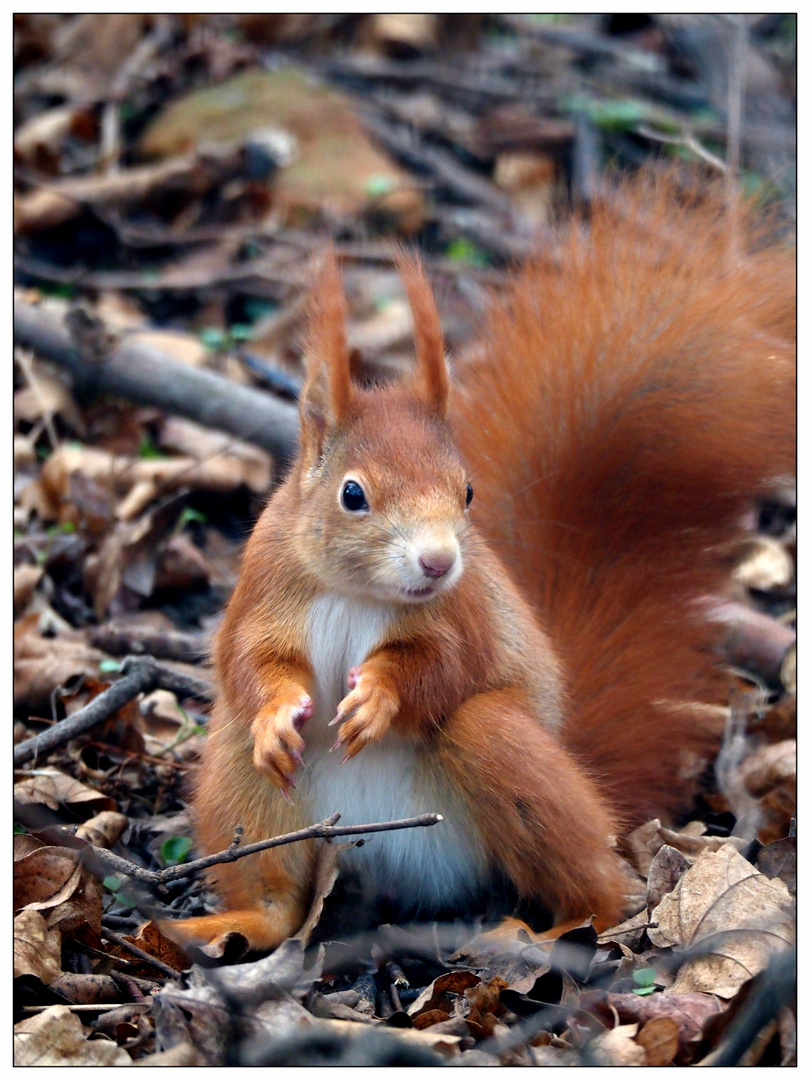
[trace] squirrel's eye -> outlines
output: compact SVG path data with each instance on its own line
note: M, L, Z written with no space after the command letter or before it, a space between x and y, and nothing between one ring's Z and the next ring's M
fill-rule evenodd
M469 506L472 500L473 496L473 490L472 486L468 482L466 492L466 506Z
M356 481L347 481L344 485L341 494L341 500L342 504L347 510L355 512L369 509L362 487Z

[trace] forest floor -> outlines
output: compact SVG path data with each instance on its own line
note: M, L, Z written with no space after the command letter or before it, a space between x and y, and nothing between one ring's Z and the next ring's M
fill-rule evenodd
M721 783L678 829L653 820L628 838L628 872L638 901L630 919L600 936L586 924L547 946L520 936L495 952L475 941L482 921L375 926L362 931L329 844L306 928L267 958L244 957L244 941L230 940L218 955L187 956L157 929L157 917L203 914L217 902L195 867L188 797L213 695L207 645L236 579L243 542L295 447L302 329L313 257L330 237L347 276L350 342L371 374L383 377L409 363L412 323L395 270L392 237L419 248L434 286L451 353L470 347L484 300L531 251L550 250L570 214L611 195L615 178L644 166L693 183L696 174L762 201L790 238L795 224L796 16L262 15L15 15L14 690L15 794L15 1062L19 1064L320 1065L795 1064L795 509L788 496L760 510L756 534L737 570L742 645L731 656L739 688L729 711L735 735Z

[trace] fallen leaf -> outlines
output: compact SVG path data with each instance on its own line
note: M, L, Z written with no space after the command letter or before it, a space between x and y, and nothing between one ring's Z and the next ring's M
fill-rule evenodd
M67 807L75 816L84 820L103 811L114 811L116 807L115 801L108 796L55 769L44 769L14 785L14 797L20 805L33 804L43 804L54 810Z
M642 1066L647 1064L646 1051L634 1040L638 1030L638 1024L621 1025L601 1034L591 1041L589 1049L594 1061L600 1066Z
M677 883L688 868L690 863L687 857L675 847L665 844L659 850L653 859L648 873L647 892L647 911L652 911L661 901L664 896L675 888Z
M128 1053L106 1038L88 1039L79 1017L66 1006L54 1005L35 1016L25 1019L14 1026L14 1066L109 1066L132 1065L132 1059Z
M14 977L29 974L36 976L46 985L53 982L61 973L61 934L56 930L50 930L39 911L29 908L20 912L14 919Z
M294 940L301 940L304 944L308 943L312 932L320 920L325 899L330 895L339 874L338 860L341 852L352 845L348 844L324 844L319 847L313 875L312 898L309 911L302 926L294 936Z
M58 688L74 685L88 676L97 676L103 653L87 644L85 635L69 628L57 637L44 635L40 614L32 612L14 624L14 710L25 711L34 716L52 716L53 695Z
M395 216L401 229L410 232L421 223L424 199L413 179L372 143L352 110L350 99L309 79L304 73L288 65L274 71L247 70L219 85L196 91L168 105L148 127L140 143L141 152L149 156L170 157L190 151L203 139L230 144L247 140L255 131L270 128L288 133L295 148L295 157L273 177L274 202L291 223L317 216L350 216L374 206Z
M20 614L25 609L44 573L44 567L24 564L14 568L13 591L13 600L15 616Z
M431 983L408 1008L407 1012L414 1020L423 1013L429 1012L433 1010L442 1010L449 1015L453 1009L453 999L471 988L478 985L481 981L479 976L470 971L451 971L440 976Z
M125 934L124 939L168 966L177 971L184 971L188 966L188 961L183 950L163 934L155 922L150 921L143 924L134 936ZM146 978L154 978L155 968L129 953L122 953L131 963L130 973Z
M79 839L83 839L94 846L102 848L111 848L121 837L129 825L129 820L125 815L115 811L107 810L95 815L77 828L76 835Z
M665 993L705 991L727 998L733 997L744 982L763 968L773 953L789 945L794 938L789 911L793 903L786 887L778 880L770 881L727 844L717 852L704 851L680 880L674 891L666 896L651 914L651 920L659 925L648 930L650 940L659 947L682 946L706 953L686 960L672 986Z
M692 1046L701 1035L704 1023L711 1017L724 1011L725 1004L712 994L698 993L683 993L676 995L658 993L641 997L632 993L615 993L589 989L582 994L579 1006L586 1013L596 1017L602 1024L615 1024L617 1015L620 1024L636 1024L642 1026L655 1019L665 1017L674 1021L678 1028L679 1060L689 1060Z
M764 846L758 854L756 864L758 869L769 879L777 878L784 883L791 895L795 896L797 881L796 850L796 836L788 836L774 841Z
M644 1048L646 1055L646 1064L651 1067L672 1065L679 1048L679 1025L672 1018L663 1016L650 1019L637 1034L636 1042Z

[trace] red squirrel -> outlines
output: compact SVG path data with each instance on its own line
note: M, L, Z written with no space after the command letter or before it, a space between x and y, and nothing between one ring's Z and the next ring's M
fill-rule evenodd
M596 915L607 925L623 917L625 880L612 839L649 816L671 816L690 803L698 764L717 747L721 734L714 714L692 703L716 699L719 675L712 651L719 629L707 616L707 600L725 589L729 553L748 503L794 469L794 274L791 250L753 236L745 210L730 228L713 199L678 200L667 186L644 180L593 212L549 259L535 258L490 305L479 349L451 386L439 314L423 267L405 254L398 261L414 318L415 362L412 374L395 384L368 388L355 381L346 333L346 302L334 254L327 252L312 291L298 459L256 523L214 650L219 692L193 798L198 844L203 853L225 849L241 824L245 845L339 814L345 825L440 812L438 826L384 833L342 856L377 894L396 898L403 911L423 914L476 902L500 873L523 899L541 902L559 923ZM317 841L270 849L212 870L223 912L168 924L179 941L211 944L239 931L253 949L269 949L299 930L308 910Z

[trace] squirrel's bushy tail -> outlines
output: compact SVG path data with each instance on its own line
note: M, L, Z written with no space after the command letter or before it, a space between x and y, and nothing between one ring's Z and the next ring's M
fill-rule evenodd
M546 260L537 258L488 312L483 355L462 372L455 414L458 441L472 469L477 521L542 617L567 667L569 707L564 739L601 785L626 824L679 809L694 791L684 777L721 735L711 713L683 705L716 697L716 670L711 654L719 628L706 617L706 598L719 595L727 585L730 551L750 502L795 468L795 270L791 248L758 234L751 208L737 208L733 229L717 198L685 199L666 184L647 179L622 188Z

